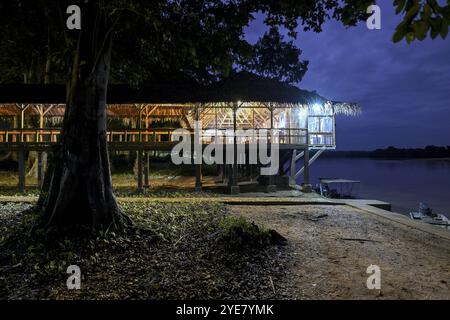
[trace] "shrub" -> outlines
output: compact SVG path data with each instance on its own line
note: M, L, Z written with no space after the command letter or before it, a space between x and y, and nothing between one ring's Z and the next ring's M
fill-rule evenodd
M269 230L259 227L253 222L251 223L242 217L230 216L225 216L219 223L222 232L221 237L224 242L230 247L234 249L259 248L272 244L283 244L287 241L274 230Z

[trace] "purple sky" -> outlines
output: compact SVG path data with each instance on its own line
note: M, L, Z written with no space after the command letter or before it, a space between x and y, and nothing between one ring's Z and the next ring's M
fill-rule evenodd
M382 30L369 30L364 22L356 27L347 29L335 21L330 21L325 24L322 34L300 32L295 42L303 51L302 58L310 61L308 72L299 86L309 90L316 90L322 95L333 100L358 102L363 107L363 114L357 117L349 117L339 116L337 120L337 140L338 150L362 150L389 147L423 147L427 145L450 145L450 35L445 41L440 38L413 43L409 45L404 42L394 44L391 40L394 29L401 17L394 14L394 7L385 0L381 4ZM253 42L266 29L259 16L246 31L247 38Z

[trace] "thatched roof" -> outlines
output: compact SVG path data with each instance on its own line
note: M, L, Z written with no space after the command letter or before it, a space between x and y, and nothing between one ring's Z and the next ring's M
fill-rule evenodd
M318 103L322 105L326 104L334 108L336 113L353 114L359 113L360 108L357 104L331 101L321 96L317 92L304 90L291 85L274 80L265 78L250 73L240 72L232 75L224 80L209 86L204 86L190 82L179 83L155 82L145 84L139 89L133 89L128 86L111 84L108 88L108 102L114 110L114 114L121 115L130 115L135 113L134 104L141 104L165 106L170 109L181 108L190 108L199 104L207 104L211 106L223 107L231 103L235 103L239 101L250 103L254 105L278 107L305 106ZM10 111L4 110L5 115L9 112L14 112L14 103L35 104L65 104L65 85L21 85L0 85L0 103ZM173 116L181 113L177 111L172 111ZM32 108L26 112L33 112ZM54 112L58 112L55 108ZM0 115L4 112L0 111Z
M328 100L319 95L315 92L311 92L306 90L302 90L294 86L281 82L275 80L262 77L246 72L241 72L232 75L224 80L210 87L210 94L214 97L214 101L232 102L239 101L260 102L286 104L301 104L324 103Z

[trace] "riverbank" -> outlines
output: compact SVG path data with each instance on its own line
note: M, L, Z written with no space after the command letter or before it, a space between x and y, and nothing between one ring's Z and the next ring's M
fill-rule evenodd
M307 205L299 207L291 206L232 206L231 213L243 217L263 226L271 226L288 239L286 251L288 255L288 263L286 275L276 286L280 297L291 299L450 299L450 240L444 239L434 234L427 233L348 206ZM369 275L365 272L370 265L378 265L381 271L381 290L368 290L366 282Z

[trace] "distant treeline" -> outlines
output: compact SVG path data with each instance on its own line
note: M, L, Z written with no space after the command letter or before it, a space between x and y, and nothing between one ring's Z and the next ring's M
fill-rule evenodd
M425 148L413 148L409 149L397 148L391 146L385 149L377 149L373 151L340 151L326 152L321 156L332 158L346 158L351 157L358 158L362 157L371 158L396 159L417 158L450 158L450 146L445 146L441 147L435 146L428 146Z

